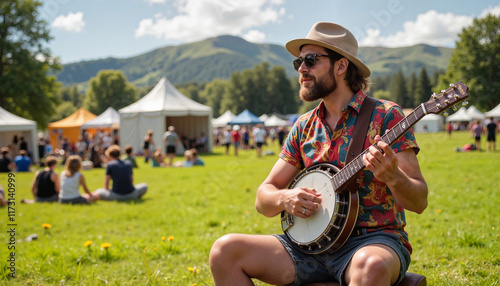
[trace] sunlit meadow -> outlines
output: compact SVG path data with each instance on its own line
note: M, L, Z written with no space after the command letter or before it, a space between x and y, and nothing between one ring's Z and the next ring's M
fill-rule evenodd
M257 187L267 175L277 158L278 146L274 143L264 149L275 153L258 158L253 150L241 150L237 158L232 153L226 156L221 148L216 147L213 154L201 154L207 166L188 168L152 168L139 158L140 168L133 171L135 183L147 182L150 188L143 199L123 202L110 202L100 201L90 206L77 206L53 204L19 204L22 198L32 198L30 189L33 173L15 173L15 274L16 278L7 278L11 272L8 260L12 251L8 249L10 239L7 208L1 208L2 223L0 254L0 283L4 285L212 285L208 257L211 246L218 237L231 232L262 234L280 233L279 218L264 218L255 211L254 202ZM499 225L500 221L499 194L500 152L455 152L455 148L473 141L466 132L454 132L450 138L444 133L416 134L422 150L418 156L422 170L429 186L429 206L423 214L407 213L408 230L414 250L410 271L426 275L430 285L499 285L500 275ZM104 169L95 169L83 172L90 188L94 190L103 186ZM0 181L5 189L7 185L7 174L0 174ZM483 138L483 149L487 146Z

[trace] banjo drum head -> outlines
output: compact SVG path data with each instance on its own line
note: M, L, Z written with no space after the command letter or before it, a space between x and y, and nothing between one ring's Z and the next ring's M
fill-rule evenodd
M299 178L292 187L295 188L305 187L310 188L314 188L317 192L321 194L322 203L315 213L310 217L305 219L295 216L293 218L293 224L287 231L288 236L298 244L309 244L320 238L328 227L330 223L331 219L335 212L337 196L333 188L331 181L331 175L322 170L312 170Z

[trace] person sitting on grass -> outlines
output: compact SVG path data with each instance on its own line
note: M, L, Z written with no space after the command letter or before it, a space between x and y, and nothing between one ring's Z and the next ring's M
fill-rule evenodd
M84 176L80 172L82 165L81 157L78 155L72 155L67 158L64 171L62 171L60 180L61 184L61 190L59 194L59 202L62 204L86 204L97 200L100 198L96 195L93 195L89 190L86 184ZM81 185L86 193L87 194L80 194L79 189Z
M57 166L57 158L54 156L48 156L45 160L45 165L46 167L42 170L36 172L32 183L32 192L36 202L57 202L60 189L60 183L58 174L54 171ZM29 200L25 200L21 202L28 203L33 203L34 201Z
M135 158L132 153L133 153L133 147L132 145L128 145L124 147L125 153L122 157L122 160L130 162L133 168L138 168L138 166Z
M193 158L193 166L204 166L204 163L202 159L200 158L199 158L197 149L194 148L192 149L191 150Z
M154 167L164 167L165 165L165 159L166 155L163 152L161 147L159 147L155 149L151 158L151 166Z
M16 171L19 172L29 172L32 164L31 159L28 155L27 151L23 149L19 151L19 155L14 158L14 162L16 167Z
M184 153L184 160L175 162L173 166L176 167L192 167L194 164L194 159L192 149L188 150L187 149Z
M12 168L14 164L9 158L9 153L10 151L8 147L3 147L0 152L1 153L0 164L0 172L11 172Z
M99 196L101 200L122 200L137 199L143 196L147 191L148 187L146 183L141 183L133 186L133 178L132 165L127 161L120 160L120 154L121 150L118 145L111 145L106 151L106 155L108 158L108 162L106 168L106 173L104 187L97 190L93 194ZM112 188L110 188L110 181L113 180Z

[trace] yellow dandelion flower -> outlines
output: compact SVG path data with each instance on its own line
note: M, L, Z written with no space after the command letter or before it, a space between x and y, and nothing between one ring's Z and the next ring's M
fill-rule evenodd
M51 228L51 224L45 223L44 224L43 222L42 227L46 229L50 229Z
M174 236L169 236L168 239L168 241L173 241L174 240Z
M111 247L111 244L107 243L102 243L101 246L101 248L107 249L107 248Z
M192 286L197 286L198 284L197 283L193 283Z
M192 267L188 267L188 271L193 272L194 270L194 268Z
M157 247L152 248L156 251L157 249Z
M145 247L144 250L147 250L149 248Z
M92 245L92 241L86 241L84 244L85 247L90 247Z
M166 239L165 236L162 236L161 239L163 241Z
M437 209L434 211L438 214L441 213L441 209Z

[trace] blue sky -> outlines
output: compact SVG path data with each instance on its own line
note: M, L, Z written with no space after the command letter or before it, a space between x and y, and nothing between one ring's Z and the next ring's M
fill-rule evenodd
M193 42L220 35L234 35L242 37L252 42L284 45L289 40L306 36L311 26L317 21L326 21L335 22L344 26L353 32L361 46L386 46L391 47L406 46L423 43L439 46L453 47L458 34L463 27L470 25L474 18L482 17L488 13L500 15L500 3L496 0L462 1L442 0L369 0L349 1L328 0L310 1L288 0L84 0L43 0L41 15L49 24L53 38L48 45L54 55L60 58L63 63L112 57L125 58L141 54L161 47Z

